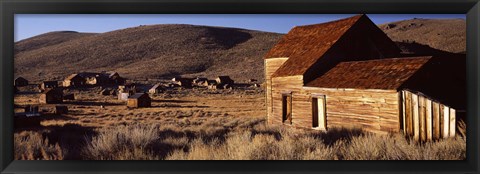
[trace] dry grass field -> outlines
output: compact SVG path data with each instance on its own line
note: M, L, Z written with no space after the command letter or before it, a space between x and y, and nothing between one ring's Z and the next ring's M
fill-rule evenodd
M338 160L420 160L424 159L461 160L466 159L466 141L462 135L456 138L421 144L414 143L400 134L378 135L362 132L362 130L338 128L323 132L271 126L266 125L264 99L263 91L259 88L224 90L192 89L172 89L158 95L152 95L152 107L148 108L128 109L124 102L117 100L115 96L105 96L98 94L100 88L65 91L76 95L76 100L64 102L70 113L61 115L45 115L41 117L39 126L18 126L15 131L15 159L26 160L190 160ZM15 95L15 105L37 104L39 94L29 92ZM53 105L40 105L40 110L48 110Z

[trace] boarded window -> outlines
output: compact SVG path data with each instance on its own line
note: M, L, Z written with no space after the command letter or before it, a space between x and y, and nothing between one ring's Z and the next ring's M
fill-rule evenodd
M322 129L326 129L326 109L325 96L323 95L321 96L316 96L312 97L312 126L313 128Z
M282 94L282 121L283 123L287 123L292 124L292 98L291 94Z

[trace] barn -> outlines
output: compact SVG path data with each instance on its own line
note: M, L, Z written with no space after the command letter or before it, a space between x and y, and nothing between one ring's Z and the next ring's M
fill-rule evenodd
M136 93L136 94L129 96L127 102L127 107L132 108L149 107L151 106L151 99L148 94L144 93Z
M63 94L62 90L61 90L57 88L55 89L49 88L40 94L39 102L43 104L49 104L62 103L63 101Z
M391 132L403 132L417 140L428 140L454 136L455 134L457 116L464 111L466 98L465 89L465 55L425 56L414 56L402 54L399 48L365 15L358 15L352 17L335 21L319 24L295 27L276 44L265 56L266 99L268 123L304 128L324 130L334 127L350 127L359 128L369 132L384 134Z
M79 75L77 74L72 74L70 75L64 79L63 83L63 87L80 87L85 85L86 84L86 80Z
M27 86L29 84L28 80L24 79L26 78L21 77L17 77L14 81L14 86L19 87Z

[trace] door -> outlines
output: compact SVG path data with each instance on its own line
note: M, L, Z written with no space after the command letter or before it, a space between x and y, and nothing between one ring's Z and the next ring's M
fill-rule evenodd
M292 98L291 94L282 94L282 121L283 123L287 123L292 124Z
M325 130L326 128L326 109L325 96L323 95L319 96L316 96L312 97L312 127L316 129L321 129Z

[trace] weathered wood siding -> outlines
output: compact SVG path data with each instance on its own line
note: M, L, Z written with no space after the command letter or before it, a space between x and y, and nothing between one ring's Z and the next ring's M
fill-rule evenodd
M277 124L281 124L282 110L282 106L281 99L282 93L291 93L293 99L292 104L292 126L296 127L311 128L313 123L312 97L316 95L326 95L326 124L327 128L338 127L355 127L363 129L370 132L381 133L394 132L398 132L400 128L399 97L397 90L372 90L350 89L340 89L320 88L302 87L302 76L293 76L291 77L278 77L272 79L272 97L273 111L271 116L269 117L270 123Z
M400 91L402 96L402 112L404 113L402 118L406 124L402 127L404 131L407 136L413 136L414 140L419 141L423 141L436 140L442 138L452 137L455 136L456 122L456 113L455 109L433 100L424 95L420 94L416 94L406 90L402 90L404 91Z
M318 88L311 88L307 87L299 94L293 94L294 98L294 120L301 120L296 122L300 122L298 126L305 127L311 127L312 115L311 103L312 99L312 95L319 94L326 96L326 112L327 128L338 127L354 127L361 128L367 131L378 133L397 132L400 130L399 107L399 96L396 90L380 90L344 89Z
M299 104L296 100L297 94L302 90L303 82L303 78L300 74L300 76L278 77L272 78L271 90L272 106L272 110L271 115L268 116L268 122L271 124L282 124L282 93L291 93L292 99L292 125L298 125L299 120L296 117L296 111L300 106L297 105ZM311 102L308 108L311 112Z
M271 78L274 73L284 62L288 60L288 58L268 58L270 59L265 59L264 66L265 66L264 71L265 69L265 74L266 94L266 99L267 113L267 117L270 117L272 113L272 88L271 83L272 85Z

